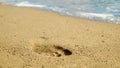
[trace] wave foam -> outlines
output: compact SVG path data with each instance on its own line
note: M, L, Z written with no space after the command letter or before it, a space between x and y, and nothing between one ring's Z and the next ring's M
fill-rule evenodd
M37 5L27 2L29 1L23 1L25 2L16 3L15 6L24 7L30 7L43 8L47 6L43 5Z
M109 17L113 17L113 15L111 14L105 14L93 13L86 13L83 12L79 14L83 16L96 17L106 18Z

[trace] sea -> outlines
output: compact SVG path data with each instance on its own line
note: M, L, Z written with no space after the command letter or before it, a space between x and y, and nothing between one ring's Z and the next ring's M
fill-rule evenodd
M42 10L49 11L61 14L62 15L70 16L79 18L83 18L91 20L105 22L109 23L120 24L120 0L0 0L0 3L14 5L12 6L23 7L29 7L38 9Z

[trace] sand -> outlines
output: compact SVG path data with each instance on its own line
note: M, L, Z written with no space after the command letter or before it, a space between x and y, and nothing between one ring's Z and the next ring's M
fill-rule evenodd
M5 5L0 5L0 68L120 68L120 25L118 24L114 24L98 22L91 21L84 19L74 18L60 15L56 13L49 12L31 8L24 8L16 7Z

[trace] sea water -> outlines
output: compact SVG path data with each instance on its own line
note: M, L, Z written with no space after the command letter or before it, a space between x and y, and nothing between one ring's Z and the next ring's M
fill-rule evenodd
M55 12L63 15L71 16L75 17L84 18L92 20L100 21L104 22L113 23L120 24L120 0L0 0L1 3L10 4L15 6L24 7L30 7L44 10L49 11Z

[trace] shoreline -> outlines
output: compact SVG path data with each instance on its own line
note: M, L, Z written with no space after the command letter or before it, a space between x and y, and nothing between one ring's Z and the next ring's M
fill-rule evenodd
M14 7L23 8L28 8L32 9L37 10L48 12L49 12L63 16L70 17L78 19L83 19L96 22L102 23L106 23L110 24L108 23L113 24L118 24L119 26L119 23L111 22L104 21L100 20L95 20L87 18L78 17L69 15L65 15L58 12L45 10L43 9L31 7L19 6L11 5L13 4L8 4L0 3L2 5L6 5Z
M120 53L119 55L120 49L120 24L104 23L77 18L66 16L60 15L56 13L41 10L32 8L21 7L17 7L6 5L0 5L0 68L119 68L120 66Z

